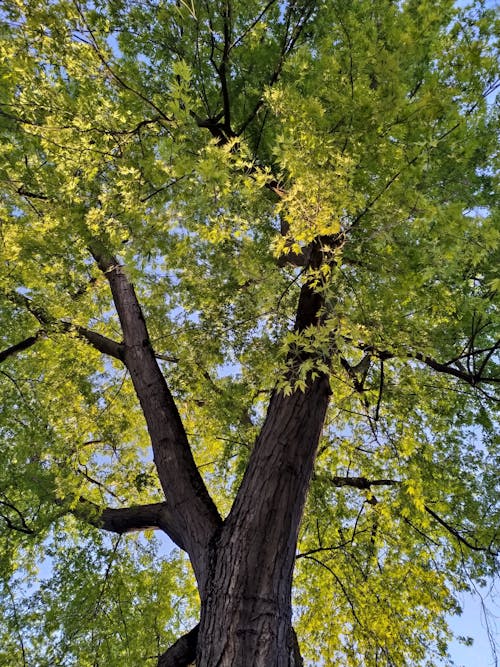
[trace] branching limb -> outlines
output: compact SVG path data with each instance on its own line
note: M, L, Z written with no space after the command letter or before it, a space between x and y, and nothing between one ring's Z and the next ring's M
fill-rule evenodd
M198 637L199 625L197 624L193 629L186 634L180 637L166 652L159 656L157 667L187 667L195 662L196 656L197 641Z
M175 521L166 502L122 508L106 508L102 511L95 503L80 497L78 504L72 511L74 515L101 529L114 533L121 534L146 530L161 530L167 534L174 543L182 549L185 549L182 538L175 528Z
M425 510L444 528L452 535L462 544L466 546L473 551L477 551L486 552L494 556L498 556L498 552L494 552L490 547L483 547L473 544L468 540L461 535L460 532L444 520L438 515L430 508L425 504Z
M418 351L408 350L403 353L392 352L385 350L381 350L371 345L361 343L355 344L357 348L367 353L371 353L382 361L397 358L413 359L423 363L437 372L451 375L475 387L481 383L492 384L500 383L500 377L492 377L483 375L486 366L493 356L500 348L500 341L496 341L490 348L474 349L469 351L467 355L461 355L446 362L440 362L433 358ZM480 353L485 355L476 371L466 369L462 364L456 364L462 357L477 357ZM351 339L345 338L346 342L354 343Z
M8 358L17 354L20 352L30 348L43 336L45 330L40 329L36 334L25 339L19 342L0 352L0 363L4 362Z
M22 513L15 505L8 501L4 500L0 500L0 507L13 513L17 517L17 521L14 521L0 510L0 517L6 524L9 529L29 535L33 535L35 531L29 527Z
M294 48L308 22L316 8L316 2L310 2L305 4L300 15L294 24L292 24L292 12L295 7L295 3L291 3L286 10L284 19L285 25L285 32L279 58L266 86L263 86L263 92L265 87L270 88L277 83L282 73L285 62L287 57ZM238 136L242 135L245 130L255 118L264 103L264 99L262 95L257 101L241 125L237 132Z
M338 477L336 476L331 478L332 483L338 487L347 486L363 490L367 490L374 486L387 486L400 485L402 481L389 479L370 480L364 477ZM424 508L426 512L432 516L435 520L461 543L470 549L476 551L486 552L494 556L499 554L493 551L490 546L486 547L481 546L472 543L468 540L455 528L442 518L428 506L426 504Z
M190 556L202 591L206 582L208 563L207 547L214 533L221 526L221 519L194 461L185 430L175 403L156 359L142 311L133 286L116 258L109 254L100 242L93 240L90 249L99 267L108 280L123 333L123 359L128 369L145 417L152 444L154 459L160 481L171 506L175 533L179 536Z
M132 93L156 111L160 118L168 122L172 120L150 99L141 92L130 85L110 64L108 60L102 52L97 39L93 31L89 25L80 4L75 0L72 1L89 36L89 40L85 40L81 35L77 34L76 38L80 41L89 45L95 53L97 57L104 67L109 73L114 80L118 83L120 87Z
M313 556L304 556L305 558L314 562L322 567L328 571L333 577L341 589L343 594L351 609L352 614L357 623L362 627L362 624L357 614L356 609L352 600L345 586L342 581L331 567L319 559L318 559Z
M43 327L33 336L28 338L0 353L0 362L4 361L7 357L32 346L45 334L52 329L67 333L74 331L82 338L92 345L96 349L101 352L117 359L123 362L123 345L103 335L79 325L75 325L69 321L63 320L56 320L43 308L24 295L11 291L4 296L17 306L24 307Z

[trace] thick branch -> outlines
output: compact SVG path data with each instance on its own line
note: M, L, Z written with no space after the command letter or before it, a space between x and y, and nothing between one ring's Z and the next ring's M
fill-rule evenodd
M408 357L421 361L431 368L439 372L449 374L470 384L475 386L481 379L465 371L460 370L452 366L445 363L441 363L430 357L419 352L415 353L409 353Z
M164 653L158 658L158 667L187 667L195 662L196 656L196 651L199 627L198 623L193 629L186 634L182 636Z
M33 346L40 338L44 333L41 328L34 336L31 336L19 342L0 352L0 364L8 358L17 354Z
M121 361L124 361L124 349L123 344L117 342L98 333L80 326L76 326L75 329L79 336L83 338L99 351L109 356L111 356ZM71 330L71 325L68 325L68 330Z
M381 479L371 480L364 477L343 477L335 476L331 478L332 483L337 487L347 486L363 490L369 490L373 486L387 486L400 484L399 480L387 479Z
M100 243L93 242L91 252L108 280L123 332L123 359L128 369L145 417L152 444L154 458L160 481L171 506L176 535L182 536L182 541L191 558L200 587L203 591L207 573L207 546L215 531L221 525L221 519L195 464L184 427L172 396L156 360L142 312L133 287L116 258L110 255Z
M44 328L40 329L35 336L29 338L14 346L0 353L0 362L9 356L17 352L32 346L43 334L52 329L64 332L76 331L79 337L83 338L99 351L103 353L123 361L123 348L122 344L93 331L65 320L56 320L41 306L37 304L25 295L12 291L5 295L12 302L17 305L25 308Z
M291 667L303 667L303 661L297 636L294 628L292 626L291 633Z
M106 508L102 510L96 503L84 498L80 498L77 506L71 510L74 515L96 527L114 533L121 534L146 530L161 530L167 534L174 543L182 549L185 549L181 536L175 531L175 522L171 512L166 502L120 508Z
M163 530L172 540L180 548L184 549L181 536L176 533L175 528L175 524L167 503L165 502L141 506L134 506L126 508L106 508L99 518L99 526L106 530L120 534L151 529L155 530L158 529Z

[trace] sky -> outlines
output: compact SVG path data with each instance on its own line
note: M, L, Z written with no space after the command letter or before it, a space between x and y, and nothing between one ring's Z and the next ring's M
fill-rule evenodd
M450 654L457 667L498 667L498 658L496 659L489 640L484 612L478 595L465 594L459 598L463 609L463 615L449 618L450 625L455 634L473 637L474 641L473 646L465 646L457 641L453 642L450 647ZM500 599L497 592L496 598L488 596L485 600L485 606L489 612L488 619L491 633L497 644L500 658Z

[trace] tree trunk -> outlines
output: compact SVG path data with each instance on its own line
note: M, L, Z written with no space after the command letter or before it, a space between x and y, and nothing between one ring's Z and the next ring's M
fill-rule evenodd
M276 392L271 400L267 418L256 444L240 489L230 514L211 544L210 567L206 596L202 600L200 629L198 638L197 667L289 667L300 664L291 624L291 594L293 570L298 532L317 447L329 398L329 387L327 377L319 377L303 392L296 392L287 397Z

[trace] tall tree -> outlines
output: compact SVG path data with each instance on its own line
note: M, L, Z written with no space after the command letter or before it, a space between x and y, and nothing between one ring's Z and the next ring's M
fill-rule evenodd
M196 665L200 667L290 667L302 664L385 666L433 665L446 656L448 613L458 610L457 595L497 573L499 541L498 463L499 314L498 109L494 96L499 84L498 16L480 0L460 9L449 0L214 0L2 0L0 57L1 303L0 546L1 589L0 660L3 665ZM166 556L161 533L179 546ZM41 562L46 574L33 587L33 576Z

